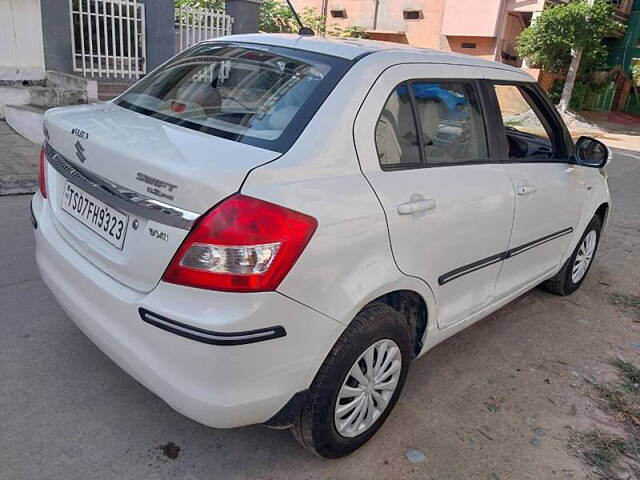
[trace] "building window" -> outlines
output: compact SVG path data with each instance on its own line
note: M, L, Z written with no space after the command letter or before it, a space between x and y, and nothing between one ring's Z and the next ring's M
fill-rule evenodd
M476 43L467 42L463 42L462 44L461 42L461 48L470 49L475 49L476 47Z
M406 20L419 20L423 18L422 11L423 10L417 9L407 9L403 11L403 18Z
M332 18L347 18L347 14L346 9L331 9L330 12Z

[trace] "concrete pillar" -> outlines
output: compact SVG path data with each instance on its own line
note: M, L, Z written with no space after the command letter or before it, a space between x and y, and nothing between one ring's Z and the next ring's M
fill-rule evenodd
M146 40L146 50L147 72L149 72L176 54L175 43L175 9L173 1L142 0L137 1L145 4Z
M68 0L49 0L41 2L41 12L45 65L47 70L53 70L66 73L73 73L72 48L72 40L70 18L70 10Z
M258 32L259 18L259 13L261 2L261 0L226 0L225 3L226 13L234 18L232 32L233 34L250 33L254 33Z

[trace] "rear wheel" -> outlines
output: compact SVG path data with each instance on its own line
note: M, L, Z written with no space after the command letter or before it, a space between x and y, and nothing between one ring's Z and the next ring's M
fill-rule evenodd
M297 441L307 449L322 457L335 458L349 454L367 442L382 425L393 408L403 388L412 354L408 331L403 317L397 311L385 304L373 303L360 312L338 340L320 369L310 388L306 402L292 432Z
M572 293L579 288L586 276L590 268L598 246L602 226L600 218L595 216L588 225L573 253L570 258L566 261L561 270L551 279L544 284L547 289L553 293L564 296Z

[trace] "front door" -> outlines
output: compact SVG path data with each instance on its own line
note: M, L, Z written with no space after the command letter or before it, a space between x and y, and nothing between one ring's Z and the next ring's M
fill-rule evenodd
M506 258L497 285L497 296L507 295L542 279L558 267L571 239L578 222L586 189L578 168L570 162L570 146L566 132L549 105L533 84L521 83L497 82L490 86L495 95L504 127L502 135L504 149L502 158L516 191L516 204L513 230Z
M507 248L513 220L514 200L513 186L503 165L491 160L478 81L483 76L479 69L464 66L411 64L394 66L381 75L369 93L356 119L354 137L363 172L375 191L386 214L393 254L399 268L404 274L420 278L429 284L436 298L438 324L442 328L455 324L489 305L495 297L495 285L502 261L502 254Z

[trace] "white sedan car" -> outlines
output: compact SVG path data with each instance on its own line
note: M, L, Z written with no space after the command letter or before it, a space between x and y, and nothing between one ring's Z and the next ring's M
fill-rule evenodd
M226 428L258 423L277 428L291 428L300 444L321 456L338 457L358 449L380 428L399 398L411 362L443 340L484 317L540 283L561 296L579 288L591 265L611 205L604 168L610 156L606 145L584 136L574 144L562 121L533 79L521 70L477 58L386 43L297 36L255 34L227 37L196 44L148 75L112 102L49 110L44 123L46 141L41 154L40 189L31 202L37 261L42 277L68 315L115 362L179 412L208 426Z

